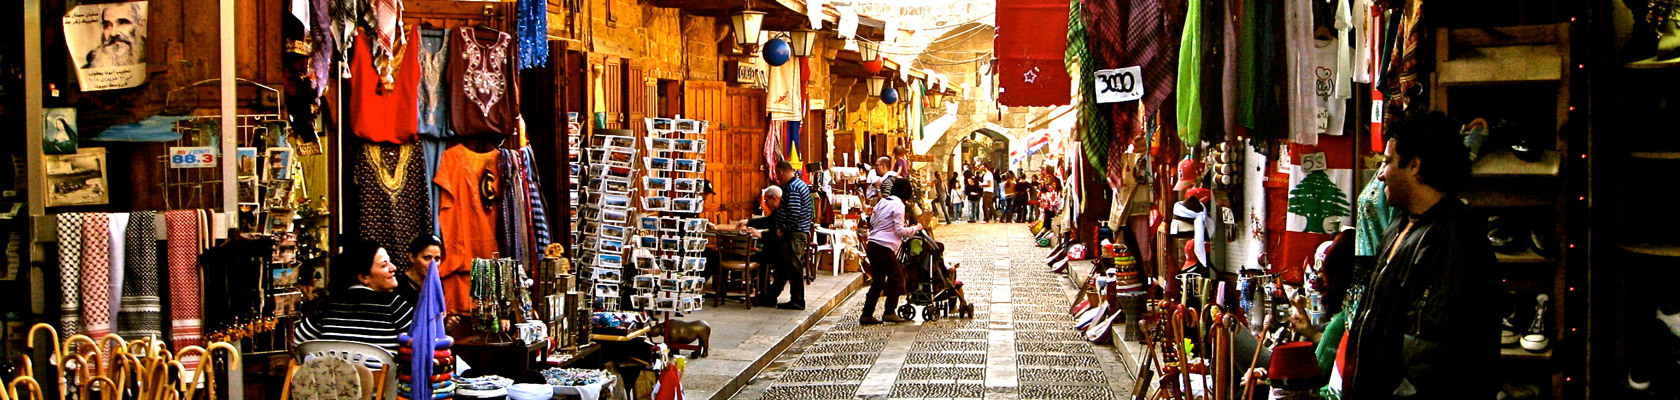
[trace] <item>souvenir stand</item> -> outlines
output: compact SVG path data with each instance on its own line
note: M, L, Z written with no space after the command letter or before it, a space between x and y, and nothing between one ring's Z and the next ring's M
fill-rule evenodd
M704 351L701 346L672 342L672 316L699 312L703 303L701 293L706 283L706 259L702 253L707 246L708 221L696 216L703 209L702 180L706 165L703 157L707 149L706 131L709 121L675 118L645 118L648 135L642 141L649 152L640 175L642 185L638 203L641 211L633 228L637 234L632 239L634 292L630 307L662 315L659 334L667 338L666 346L673 350L691 350L699 354Z

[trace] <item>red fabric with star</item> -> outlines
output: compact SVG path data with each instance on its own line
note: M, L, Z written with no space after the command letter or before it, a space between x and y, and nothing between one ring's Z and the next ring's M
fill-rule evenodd
M1070 4L1064 0L999 0L997 6L997 25L994 46L999 59L997 73L1001 90L998 103L1008 106L1052 106L1069 104L1071 97L1071 80L1062 57L1067 46L1066 29Z

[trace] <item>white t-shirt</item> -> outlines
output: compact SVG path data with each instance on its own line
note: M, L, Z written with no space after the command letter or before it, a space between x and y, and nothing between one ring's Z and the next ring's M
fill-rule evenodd
M985 193L995 193L995 183L992 172L988 170L983 172L982 174L980 183Z
M1314 79L1313 106L1314 131L1321 134L1342 135L1347 101L1351 86L1349 75L1349 63L1344 63L1341 56L1351 54L1341 51L1340 40L1313 40L1312 69Z

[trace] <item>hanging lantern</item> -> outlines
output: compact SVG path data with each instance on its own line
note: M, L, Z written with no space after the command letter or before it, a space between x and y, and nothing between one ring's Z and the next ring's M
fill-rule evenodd
M776 38L768 41L762 50L762 56L766 63L771 66L781 66L787 63L790 59L792 54L789 44L780 38Z
M885 80L884 78L877 76L872 76L867 79L868 89L868 94L871 96L879 96L882 90Z
M878 49L878 43L868 41L860 38L858 41L860 58L865 61L874 60L878 60L880 57Z
M818 35L816 31L808 29L799 29L791 32L790 36L792 48L792 55L800 57L808 57L812 55L813 45Z
M760 31L765 12L747 10L731 15L731 22L735 34L736 44L745 48L747 47L756 46Z
M927 92L928 103L935 105L942 104L943 96L943 92L937 91L931 91Z

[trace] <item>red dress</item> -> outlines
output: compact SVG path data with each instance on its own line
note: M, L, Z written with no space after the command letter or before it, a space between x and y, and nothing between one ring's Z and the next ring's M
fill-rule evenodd
M403 34L407 39L396 46L390 61L392 82L388 87L381 80L381 76L377 70L368 33L357 35L357 41L351 63L352 71L350 97L352 112L351 127L356 136L369 141L396 144L414 143L418 129L418 90L421 68L418 53L420 41L417 30L410 29Z
M470 296L471 282L471 263L474 258L492 258L498 251L496 201L485 201L480 187L488 186L495 194L499 177L496 166L498 152L476 153L462 145L454 145L442 153L434 182L439 188L438 222L442 235L445 259L437 266L444 292L447 308L451 313L470 313L475 304Z

